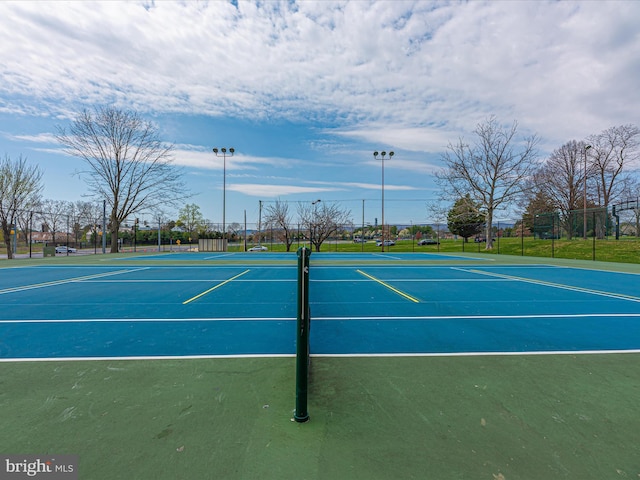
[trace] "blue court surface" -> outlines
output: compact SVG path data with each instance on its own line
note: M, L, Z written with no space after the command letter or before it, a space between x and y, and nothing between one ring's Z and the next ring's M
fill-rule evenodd
M401 252L381 252L377 253L363 252L330 252L313 253L314 260L325 262L370 262L374 261L387 262L398 262L414 263L421 260L430 261L471 261L478 262L483 260L453 254ZM160 253L156 255L133 255L127 258L128 261L147 261L151 262L162 261L237 261L251 263L257 261L290 261L295 262L296 252L213 252L207 253L177 252L169 255ZM113 261L123 261L120 257Z
M375 260L395 256L393 263L364 262L358 265L325 264L331 253L310 257L311 355L444 355L622 351L640 351L640 275L545 265L506 266L467 257L453 265L437 265L438 255L430 254L435 263L421 266L402 254L380 254ZM139 257L135 263L121 259L93 265L25 266L0 270L0 360L27 359L235 356L289 356L295 354L297 269L295 254L281 254L282 264L264 265L254 260L275 260L280 254L208 254L212 257L239 260L236 264L209 262L204 254L184 254L191 263L174 265L159 260L178 259L180 254ZM359 261L359 255L337 254L340 260Z

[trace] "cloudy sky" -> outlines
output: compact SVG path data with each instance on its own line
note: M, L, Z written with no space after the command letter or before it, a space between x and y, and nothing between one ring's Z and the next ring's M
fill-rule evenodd
M640 1L476 1L464 2L398 1L219 1L104 2L2 1L0 9L0 155L25 156L44 170L45 198L78 200L88 193L78 173L85 167L80 160L63 155L52 136L58 126L66 126L80 109L106 105L135 110L156 124L163 139L175 145L175 164L182 166L195 203L209 220L222 221L223 161L212 154L212 147L234 147L237 153L226 161L226 223L257 220L259 201L339 201L360 222L363 212L367 223L380 219L382 164L371 155L374 150L394 150L395 156L385 163L385 218L392 223L424 223L430 219L426 205L439 197L432 176L448 143L463 137L471 142L475 126L492 114L505 124L517 121L521 135L539 135L542 157L571 139L579 140L615 125L640 122Z

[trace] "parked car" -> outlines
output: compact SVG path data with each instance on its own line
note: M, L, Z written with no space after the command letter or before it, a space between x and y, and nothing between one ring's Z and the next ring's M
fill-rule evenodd
M395 245L395 241L393 240L385 240L384 243L385 246L393 246ZM377 240L376 242L376 246L382 246L382 242L381 240Z
M366 240L364 238L356 237L355 239L354 237L353 243L366 243Z
M267 251L268 249L266 246L258 245L255 246L250 248L247 250L251 252L258 251Z
M440 242L438 240L428 238L430 239L421 239L419 242L418 240L418 245L439 245Z
M57 246L55 249L55 253L58 254L76 253L77 249L72 247L62 246Z

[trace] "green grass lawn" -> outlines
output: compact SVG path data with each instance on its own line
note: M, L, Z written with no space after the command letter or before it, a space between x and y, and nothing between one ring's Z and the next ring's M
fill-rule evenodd
M518 256L557 258L627 263L640 263L640 238L628 237L618 240L611 237L601 240L590 238L585 241L581 238L570 240L563 239L555 240L544 240L527 237L523 238L500 238L495 240L493 250L487 251L485 243L476 243L472 241L465 243L461 240L442 239L439 245L420 246L414 239L398 240L394 246L385 246L385 252L411 252L452 253L459 252L513 255ZM363 244L348 241L338 241L333 240L322 243L321 252L382 252L373 240ZM285 247L282 243L264 242L270 251L286 251ZM244 251L244 244L229 244L229 252ZM42 252L42 244L33 244L32 251L35 255ZM29 248L19 245L18 254L29 254ZM156 249L157 245L146 246L138 245L140 251L151 248ZM302 243L295 242L291 247L291 251L295 251ZM163 245L163 251L168 251L169 246ZM101 253L100 245L96 252Z
M439 245L419 246L415 240L398 240L394 246L385 246L385 252L410 252L453 253L458 252L514 255L519 256L548 257L584 260L592 260L627 263L640 263L640 238L626 238L619 240L611 238L599 240L588 239L558 240L544 240L527 237L523 238L500 238L495 240L493 250L487 251L485 243L476 243L472 241L465 243L460 239L456 240L442 239ZM381 252L381 247L377 247L373 240L363 244L346 241L329 241L322 244L321 252ZM270 251L285 251L284 244L264 242ZM242 245L230 246L230 251L241 251ZM303 244L294 243L290 249L294 251Z

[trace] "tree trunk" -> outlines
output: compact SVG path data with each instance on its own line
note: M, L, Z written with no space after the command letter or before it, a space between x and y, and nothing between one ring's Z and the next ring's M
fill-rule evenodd
M110 228L111 238L111 253L118 253L118 239L119 223L112 214L110 221L111 229Z
M492 228L493 216L493 211L490 209L488 209L486 219L486 245L485 250L492 250L493 248Z
M5 231L4 236L5 243L7 254L7 258L12 260L13 256L13 252L11 246L11 242L10 235L8 235Z
M13 256L12 250L11 248L10 231L8 222L7 222L3 220L0 226L2 230L7 253L7 258L12 260Z

